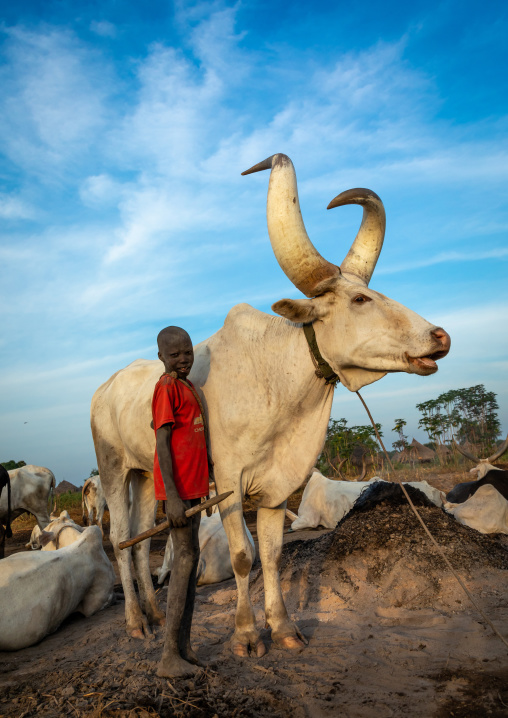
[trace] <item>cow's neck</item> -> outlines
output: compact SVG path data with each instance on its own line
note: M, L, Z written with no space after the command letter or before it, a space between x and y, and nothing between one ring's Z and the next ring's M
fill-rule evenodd
M295 491L312 469L323 447L331 411L334 389L332 384L326 384L325 378L316 377L316 368L311 356L308 345L301 327L276 319L273 326L274 335L267 344L276 348L270 360L274 363L272 376L277 377L276 392L284 410L275 418L280 439L275 445L273 466L279 471L284 467L286 490L277 481L272 489L282 489L281 497L275 496L271 487L264 486L270 501L262 501L261 505L276 505L279 499L284 500L282 493Z

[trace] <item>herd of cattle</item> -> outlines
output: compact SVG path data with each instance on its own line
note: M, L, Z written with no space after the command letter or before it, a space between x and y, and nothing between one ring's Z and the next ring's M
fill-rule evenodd
M274 255L287 277L306 299L281 299L271 306L278 318L241 303L230 310L221 329L195 347L195 362L189 379L203 396L218 489L230 494L221 504L219 517L202 518L202 582L219 567L234 572L237 586L237 606L232 647L237 656L247 656L250 647L259 658L265 653L249 593L249 572L256 554L243 518L242 501L246 495L258 497L257 532L265 586L265 618L272 631L272 640L285 648L298 648L303 645L285 606L278 576L286 501L310 473L324 443L333 400L335 381L353 393L395 371L429 377L438 370L436 362L449 354L450 338L445 330L368 286L384 243L386 219L382 200L372 191L361 187L342 192L331 201L327 209L353 204L363 207L362 223L340 267L321 256L307 234L300 209L295 170L290 158L278 152L242 174L270 170L267 200L267 224ZM141 639L150 625L162 621L150 575L148 541L138 543L132 550L120 551L119 543L150 528L154 520L153 484L146 475L152 470L155 447L150 408L154 386L161 373L161 361L138 360L111 376L93 395L91 411L91 427L99 469L110 512L110 536L124 592L127 634ZM0 487L6 483L0 498L0 540L9 535L9 521L24 510L35 514L41 533L37 540L44 551L14 554L0 563L0 589L13 598L8 611L0 612L0 649L12 650L29 645L55 629L68 613L79 609L87 616L109 603L114 575L103 549L100 527L70 527L68 516L54 517L66 525L49 531L47 506L30 509L22 477L34 472L26 484L32 486L36 475L46 472L47 498L54 481L52 473L38 467L24 467L10 482L0 475ZM491 466L486 475L464 489L467 498L443 506L462 522L476 521L483 505L499 495L499 519L494 530L508 532L506 476ZM314 475L302 502L299 519L306 512L320 522L331 506L314 506L321 501L338 506L336 516L353 498L341 499L347 485ZM98 494L90 482L85 501ZM168 547L164 571L169 570L172 549ZM135 592L132 569L136 572L139 596ZM71 586L68 576L82 574ZM75 571L81 559L88 567ZM488 524L480 522L476 527L483 531ZM103 582L99 591L95 574ZM215 561L217 551L225 558ZM63 546L74 535L74 543Z
M102 522L106 501L99 476L86 480L82 493L84 526L75 523L65 510L58 516L48 514L48 506L55 484L53 472L39 466L25 466L2 474L3 489L0 495L0 524L4 525L25 512L31 513L38 521L25 548L33 550L14 554L0 562L0 592L2 596L2 610L0 614L0 650L16 650L32 645L57 629L67 616L77 611L88 617L109 605L114 599L115 572L103 548ZM508 473L483 460L473 470L480 478L456 486L446 496L425 481L406 483L420 492L433 504L442 508L463 524L483 533L508 533ZM358 482L331 480L314 470L305 488L297 515L288 510L292 531L319 527L334 528L359 502L359 498L376 487L391 486L378 477ZM198 572L198 584L216 583L234 576L227 539L219 512L215 508L211 516L203 516L199 534L201 554ZM168 538L163 564L156 572L159 584L163 583L171 569L173 555L171 533ZM245 525L253 551L255 547L252 536ZM98 526L86 526L94 520Z

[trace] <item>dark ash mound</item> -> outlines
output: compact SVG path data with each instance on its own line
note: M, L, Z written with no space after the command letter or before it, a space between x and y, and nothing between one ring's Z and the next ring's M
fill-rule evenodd
M397 499L374 504L369 511L351 511L332 532L316 539L304 541L295 541L285 547L281 563L281 571L289 570L293 573L303 569L310 561L313 573L319 575L325 566L337 565L352 553L372 564L380 552L390 554L398 559L417 560L423 570L430 568L441 570L446 566L407 503ZM433 506L419 506L419 512L430 531L455 569L469 570L484 566L508 571L508 549L502 536L481 534L460 524L441 509Z

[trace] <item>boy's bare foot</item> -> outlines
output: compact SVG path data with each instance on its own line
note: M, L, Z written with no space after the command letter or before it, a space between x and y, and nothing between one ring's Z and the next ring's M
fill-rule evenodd
M192 676L199 672L199 668L195 665L193 665L177 655L173 655L171 656L163 657L157 670L157 675L160 677L175 678L187 678Z
M201 667L205 667L195 652L190 646L180 651L182 658L188 662L196 666Z

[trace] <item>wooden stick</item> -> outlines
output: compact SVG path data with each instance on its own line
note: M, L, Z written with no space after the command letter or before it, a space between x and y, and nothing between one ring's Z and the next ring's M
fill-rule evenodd
M155 535L169 527L169 521L167 520L159 524L133 538L119 543L119 548L124 549L132 546ZM188 519L197 513L207 509L219 503L232 494L234 491L229 491L215 496L188 509L184 512Z

